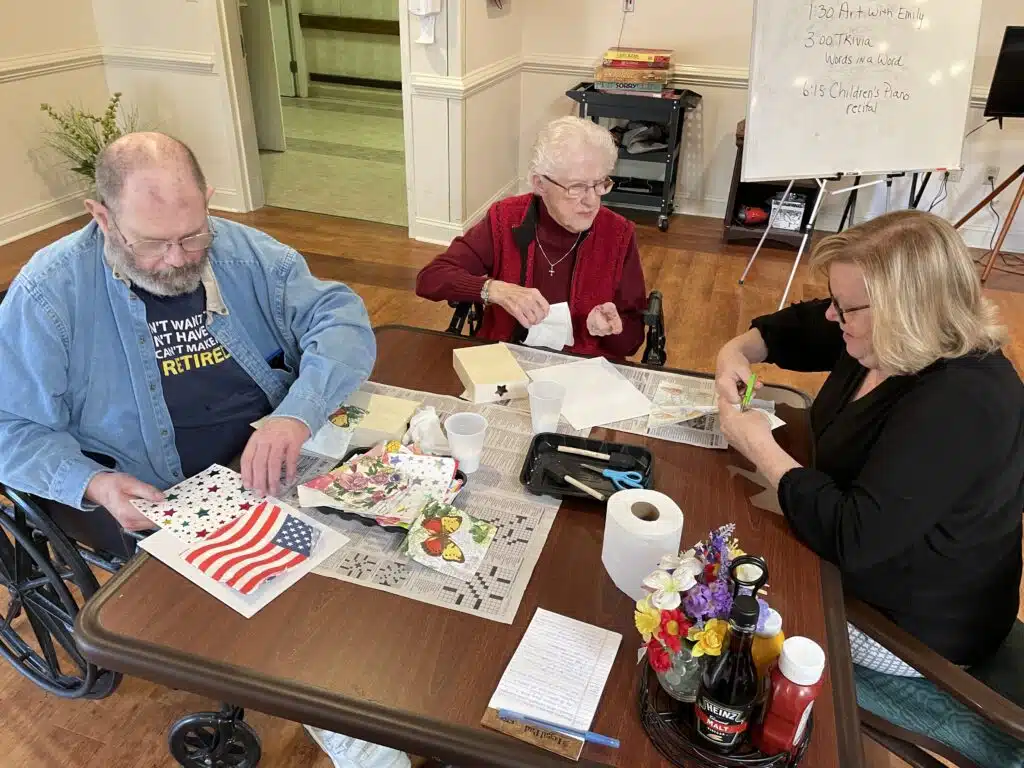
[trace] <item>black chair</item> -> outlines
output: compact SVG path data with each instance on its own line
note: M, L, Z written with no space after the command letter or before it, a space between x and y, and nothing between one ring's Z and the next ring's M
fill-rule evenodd
M83 605L100 587L91 566L114 574L134 555L140 535L126 533L104 509L84 512L47 500L40 499L0 484L0 654L20 673L47 692L66 699L101 699L113 694L122 679L120 674L89 663L77 648L73 634L75 618ZM182 718L171 727L168 739L171 755L185 768L251 768L259 763L261 750L257 734L244 720L243 709L225 704L219 712L200 712ZM93 456L102 463L113 466L107 457Z
M646 342L641 362L645 365L656 366L664 366L666 359L666 338L662 294L658 291L653 291L649 294L647 306L644 313L644 323L647 330ZM479 331L483 320L484 306L480 303L463 302L465 303L448 302L454 311L446 332L460 337L468 327L468 337L475 337Z

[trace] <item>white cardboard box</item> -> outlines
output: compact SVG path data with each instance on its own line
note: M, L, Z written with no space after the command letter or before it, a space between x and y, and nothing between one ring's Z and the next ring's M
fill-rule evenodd
M460 348L453 351L453 361L455 370L465 389L462 397L474 403L486 403L523 398L527 397L527 386L530 380L505 344L500 343Z

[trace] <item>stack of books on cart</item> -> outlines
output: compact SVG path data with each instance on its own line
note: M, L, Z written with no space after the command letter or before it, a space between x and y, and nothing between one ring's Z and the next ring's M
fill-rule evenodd
M664 49L631 48L617 47L609 49L605 54L600 66L596 68L594 88L604 93L636 95L658 98L671 98L675 93L669 86L672 70L673 51Z

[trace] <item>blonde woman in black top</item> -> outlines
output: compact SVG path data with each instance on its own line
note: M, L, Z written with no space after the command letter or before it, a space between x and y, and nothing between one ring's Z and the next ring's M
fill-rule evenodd
M954 663L969 666L983 661L998 648L1012 628L1018 610L1024 501L1024 384L1000 349L1005 337L991 305L983 297L971 255L950 223L925 212L903 211L886 215L820 241L811 261L828 279L830 298L802 303L754 320L750 330L727 343L717 355L716 387L721 401L736 404L753 363L768 362L790 370L831 372L811 408L816 464L804 468L774 441L766 419L755 411L721 408L721 430L778 490L780 505L794 533L818 554L841 568L846 591L883 611L890 619ZM855 663L875 671L913 676L918 673L851 629Z

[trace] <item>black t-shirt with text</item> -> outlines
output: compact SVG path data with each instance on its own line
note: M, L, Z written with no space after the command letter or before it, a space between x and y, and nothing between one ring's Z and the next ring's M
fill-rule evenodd
M271 407L265 393L209 332L206 325L206 296L204 286L190 293L171 297L155 296L135 286L133 290L145 304L148 323L152 336L165 399L175 432L175 442L184 474L187 478L214 463L226 464L240 454L252 432L250 423L270 413Z

